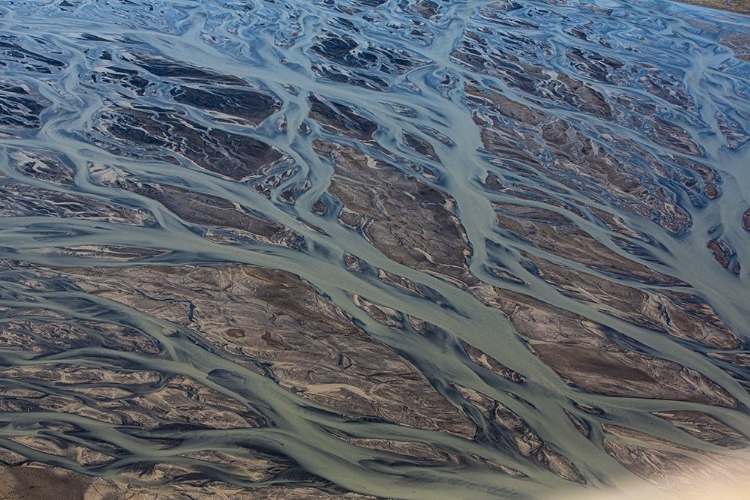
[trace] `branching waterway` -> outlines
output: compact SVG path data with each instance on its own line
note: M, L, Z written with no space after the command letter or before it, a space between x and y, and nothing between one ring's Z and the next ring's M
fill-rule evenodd
M624 488L634 481L669 490L671 477L716 479L748 471L750 263L750 18L662 1L296 0L202 1L66 0L0 2L0 460L8 465L46 464L110 481L132 492L159 492L165 498L314 498L341 495L413 499L550 498L564 490Z

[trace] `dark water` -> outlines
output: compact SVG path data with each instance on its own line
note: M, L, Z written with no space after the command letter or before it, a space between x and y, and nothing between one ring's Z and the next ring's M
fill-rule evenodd
M0 24L2 102L0 257L4 260L0 296L8 346L0 351L4 387L73 399L85 407L98 404L32 368L82 367L151 373L159 381L79 380L84 387L118 388L144 395L174 375L193 379L261 415L259 427L233 429L176 427L147 431L58 404L0 413L0 446L33 460L108 478L132 478L142 464L196 465L190 453L218 451L296 464L286 474L266 475L258 485L315 485L330 492L347 491L397 498L522 498L552 495L558 488L623 486L635 478L604 444L601 424L636 430L691 449L693 455L740 456L743 451L694 437L651 413L690 410L712 416L742 434L750 435L747 359L741 356L749 333L750 236L742 217L749 206L750 63L746 62L750 23L746 17L663 2L519 2L289 1L72 2L2 2ZM117 290L139 282L127 270L140 265L243 264L284 270L300 276L371 336L408 360L440 395L481 423L474 437L377 418L365 420L310 398L271 377L240 363L190 328L132 300L126 303L81 284L94 268ZM601 339L582 346L593 358L572 357L570 364L590 364L588 383L572 368L549 368L555 347L532 354L524 342L570 313L601 326ZM83 325L112 336L102 325L133 328L156 347L151 350L106 345L106 341L46 350L12 343L10 324L29 329L40 346L44 323ZM480 406L488 398L510 409L526 423L506 435L533 433L567 460L567 472L556 472L508 440L495 439ZM661 379L667 365L651 367L652 381L617 370L623 387L597 390L596 358L611 346L692 369ZM551 323L507 319L510 309L482 304L491 284L556 307ZM341 436L430 444L454 457L442 462L372 450L342 441ZM115 458L87 464L12 440L24 436L47 436L66 446L85 445ZM333 179L335 158L322 151L326 142L366 153L359 177ZM354 230L340 221L341 204L375 219L391 216L382 233ZM464 345L474 346L526 379L520 385L468 360ZM248 488L254 480L222 465L201 467L189 480L216 479ZM463 229L453 234L447 221L424 223L428 192ZM564 231L517 229L509 220L533 210L531 221L551 228L564 219ZM663 297L680 292L691 300L674 299L675 309L701 309L677 326ZM374 271L401 276L427 293L407 293ZM607 282L628 287L629 299L608 302ZM652 297L653 323L639 321L642 296ZM380 320L361 306L363 297L398 320ZM396 226L404 227L403 250L386 247ZM265 221L236 232L238 212ZM714 324L705 341L678 334ZM187 300L201 296L195 280L185 283ZM487 466L487 460L523 473L515 476ZM380 162L390 165L389 173L365 174ZM161 300L154 284L139 300ZM360 261L358 273L346 267L344 256ZM580 433L566 412L592 430ZM369 203L372 187L389 186ZM430 324L428 333L418 331L416 319ZM411 246L428 256L419 263ZM222 205L232 216L205 207Z

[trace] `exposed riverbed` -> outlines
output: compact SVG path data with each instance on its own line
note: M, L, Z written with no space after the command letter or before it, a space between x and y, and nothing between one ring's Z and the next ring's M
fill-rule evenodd
M8 465L47 464L139 491L221 498L311 498L341 495L414 499L547 498L564 489L669 488L672 473L713 480L748 471L750 300L750 133L750 17L667 2L351 1L65 2L0 2L0 460Z

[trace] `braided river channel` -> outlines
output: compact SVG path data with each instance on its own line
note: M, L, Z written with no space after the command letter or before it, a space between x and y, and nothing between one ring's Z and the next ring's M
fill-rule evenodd
M638 487L668 494L677 483L708 490L750 469L750 16L658 0L174 0L0 1L0 463L19 485L36 472L68 483L70 498L252 498L545 499Z

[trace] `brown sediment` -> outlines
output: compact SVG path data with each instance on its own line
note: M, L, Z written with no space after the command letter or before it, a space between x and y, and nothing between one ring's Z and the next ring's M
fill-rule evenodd
M617 233L620 235L631 238L638 239L642 241L646 241L646 238L630 228L627 225L622 218L607 211L593 207L589 207L592 213L603 222L608 229Z
M157 355L160 351L154 341L135 328L119 325L80 320L61 314L44 316L31 309L17 308L3 319L0 336L2 348L7 350L49 354L84 347L96 343L101 346L125 352L138 352ZM65 374L59 374L61 378Z
M432 145L431 144L412 134L404 133L403 135L405 143L411 148L417 152L432 159L437 161L438 158Z
M337 308L326 301L308 284L290 273L238 265L227 266L140 267L117 271L116 275L104 268L78 268L64 272L87 292L124 303L155 317L186 326L244 366L259 372L259 363L263 363L280 385L314 401L355 417L375 416L407 426L444 431L468 437L474 434L474 427L461 412L436 392L416 369L390 349L366 336Z
M571 269L524 253L523 256L535 265L541 278L552 285L563 294L584 302L597 305L599 310L643 327L667 333L675 337L722 349L730 349L739 347L741 342L718 316L711 306L696 297L684 292L668 291L645 291L634 288L612 279L606 279Z
M45 217L66 218L108 222L132 225L151 225L156 221L148 211L122 206L112 202L104 202L78 195L17 183L0 175L0 217Z
M550 210L541 208L529 209L519 205L495 203L498 225L502 229L528 241L538 248L554 255L560 256L601 271L632 278L648 284L660 284L683 285L684 283L678 279L653 270L616 253L576 226L570 219Z
M417 12L420 17L427 19L431 19L439 15L440 9L438 4L430 0L418 0L412 4L412 9Z
M9 438L9 440L30 450L34 450L45 454L70 460L84 467L96 467L106 465L115 461L114 452L112 455L98 451L84 445L65 442L54 437L42 437L29 435ZM44 428L49 432L74 432L78 429L72 426L48 425Z
M94 481L92 478L65 470L46 467L0 467L0 498L7 500L58 500L62 491L71 500L82 500Z
M208 128L188 119L186 115L171 109L151 107L113 107L100 115L95 129L103 138L90 137L111 150L120 154L133 154L131 146L138 146L137 157L163 158L164 151L175 153L182 155L201 168L235 180L241 180L248 177L259 177L278 161L283 158L283 154L275 148L250 136L228 132L218 128ZM172 156L170 162L180 164L179 160Z
M382 325L393 328L402 329L404 322L404 315L395 309L374 303L360 296L355 294L353 298L355 305L366 312L369 316Z
M240 235L249 236L263 241L276 243L284 241L288 238L294 239L300 237L281 225L259 216L254 215L241 207L222 198L180 188L173 186L140 184L127 187L134 192L160 202L173 213L188 222L211 227L226 228L238 230Z
M565 414L581 435L587 438L589 438L591 434L591 425L586 422L586 421L566 410L564 410Z
M310 487L288 486L262 486L250 489L216 481L205 481L200 483L180 482L169 484L160 484L172 474L183 470L176 467L155 466L152 476L161 479L148 484L149 477L139 476L140 484L134 484L97 477L92 477L60 468L32 464L25 466L0 466L0 499L5 500L90 500L120 500L139 499L182 500L186 498L197 500L209 500L217 498L228 500L273 500L296 499L314 500L335 498L359 500L374 499L373 497L340 491L324 491ZM238 462L238 457L229 458L231 464L243 464L250 470L257 470L260 478L266 475L264 471L274 469L270 464L268 469L261 469L265 464L260 460ZM191 455L193 459L213 462L228 460L224 454L206 452Z
M41 114L51 103L44 98L33 89L25 85L19 85L15 83L6 81L0 81L0 130L6 133L10 133L14 130L35 129L41 127ZM15 48L14 53L20 55L22 59L24 50L19 46ZM7 57L8 52L3 55ZM7 47L7 42L3 43Z
M348 226L357 228L376 248L398 263L415 269L429 271L459 283L463 280L469 283L477 281L468 273L464 258L470 254L464 229L451 209L455 202L447 195L420 182L416 178L401 171L394 166L372 158L354 149L341 145L315 141L316 152L327 157L333 162L335 169L329 192L341 200L347 210L343 214L342 218Z
M446 305L445 299L437 292L433 289L425 285L410 280L404 277L381 269L378 272L378 277L381 282L395 287L410 294L425 298L427 298L437 305Z
M281 103L276 97L263 93L243 88L229 88L214 86L206 86L198 87L182 85L172 90L171 95L176 102L192 106L209 111L224 121L237 121L241 123L248 123L256 126L278 111Z
M386 452L407 457L414 458L427 462L458 463L461 459L460 457L443 450L435 446L418 442L403 441L387 439L369 438L358 438L339 436L343 441L364 448Z
M474 390L457 384L453 384L465 400L481 412L484 422L479 422L480 426L489 437L504 446L510 445L517 453L536 462L562 478L567 480L585 484L586 482L574 465L565 457L543 440L530 427L525 420L499 402Z
M310 117L318 122L333 133L346 135L358 138L362 140L372 140L373 134L378 128L376 123L362 116L346 105L327 100L325 101L314 94L310 93L308 97L310 104Z
M677 1L709 8L734 12L742 14L750 15L750 1L746 0L677 0Z
M702 402L721 406L736 407L737 400L702 374L673 362L657 358L622 348L607 338L605 327L568 311L563 310L524 295L487 286L472 288L473 293L487 305L498 308L506 314L518 334L529 340L529 348L548 366L564 379L585 390L613 396Z
M130 261L151 258L171 253L167 250L157 250L144 248L128 247L117 245L80 245L78 246L59 246L47 248L40 251L41 255L72 257L102 257L110 259L113 261Z
M71 167L65 164L58 158L24 150L22 151L14 151L10 154L11 162L11 166L17 171L25 176L54 184L65 186L71 186L75 185L74 177L75 173Z
M705 453L672 443L651 435L616 425L604 425L603 447L605 451L629 470L643 479L667 491L673 492L676 487L686 487L697 488L692 492L703 492L704 498L711 498L712 487L723 485L739 474L746 473L749 463L745 458L727 456L714 453Z
M712 239L706 245L713 255L716 261L723 267L729 270L730 265L736 256L736 251L731 246L721 239ZM736 261L731 270L736 274L739 274L739 269L738 264Z
M674 201L672 195L651 178L640 164L645 161L650 169L661 177L670 177L669 169L662 162L633 143L623 144L622 140L609 137L610 144L602 145L585 136L565 121L552 117L544 112L516 102L497 92L468 85L466 93L476 121L481 128L482 139L486 149L495 155L512 161L504 162L502 168L518 168L511 164L522 165L525 175L541 180L540 174L586 196L596 203L606 198L624 211L652 219L673 233L679 233L692 226L689 214ZM665 122L654 128L661 134L661 142L671 142L696 155L698 148L681 129ZM610 147L625 147L631 159L624 155L614 156L608 152ZM534 76L538 84L542 87L547 77L541 74ZM542 136L548 149L538 144L534 136ZM550 151L555 155L552 163L543 158ZM507 121L514 123L514 129L508 130ZM604 101L597 109L606 109L607 105ZM697 183L687 189L700 189ZM559 94L561 88L554 88L554 94ZM571 95L579 95L580 91L571 91Z
M518 383L522 383L525 379L525 377L519 373L505 366L479 349L462 341L462 345L471 360L476 364L484 367L492 371L506 379Z
M717 419L705 413L697 411L660 411L653 414L670 421L672 424L693 436L704 441L720 446L732 449L743 449L750 446L750 439Z
M129 425L155 430L169 425L213 429L248 428L264 426L264 419L243 405L189 377L175 376L161 382L155 372L119 369L94 369L83 366L49 363L33 367L13 368L5 369L0 373L4 377L29 380L66 390L71 395L26 395L0 385L0 394L4 395L0 407L5 412L51 411L62 412L115 425Z
M314 37L310 52L323 59L323 64L315 62L311 68L316 75L337 83L362 87L381 92L389 87L388 75L402 75L407 71L428 63L418 52L390 47L386 44L378 45L369 43L361 44L354 38L344 33L322 29L319 36ZM365 4L371 7L382 4L386 0L365 0ZM350 23L337 18L337 22L331 24L342 24L346 28L352 28ZM351 12L349 7L339 4L335 8L344 12Z
M750 367L750 353L744 352L727 353L715 352L711 352L706 355L712 358L722 360L739 367Z
M241 78L235 76L217 72L210 69L198 67L187 63L184 61L175 60L152 54L142 54L132 56L133 62L153 75L164 78L173 78L190 81L207 81L224 84L240 86L247 86L247 82Z

